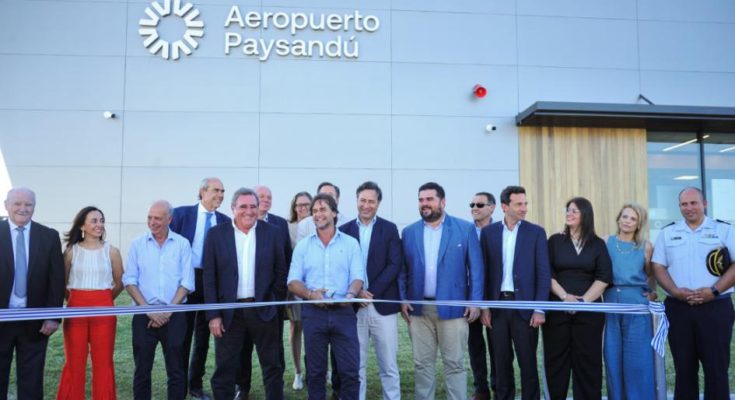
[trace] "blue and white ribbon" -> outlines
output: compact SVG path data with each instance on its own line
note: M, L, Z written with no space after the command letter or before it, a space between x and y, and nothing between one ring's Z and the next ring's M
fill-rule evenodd
M640 315L653 314L660 318L658 326L651 344L661 358L664 354L664 347L669 325L665 315L663 303L650 301L648 305L638 304L606 303L582 303L538 301L458 301L426 300L406 301L350 299L340 300L302 301L286 301L234 303L193 304L130 306L93 307L20 308L14 309L0 309L0 322L88 317L109 316L198 311L231 309L300 304L374 303L401 303L442 306L471 307L498 309L542 310L546 311L577 311Z
M669 327L669 323L666 317L664 303L649 301L648 307L651 313L659 318L659 322L651 342L651 345L659 356L659 357L663 358L665 354L665 343Z

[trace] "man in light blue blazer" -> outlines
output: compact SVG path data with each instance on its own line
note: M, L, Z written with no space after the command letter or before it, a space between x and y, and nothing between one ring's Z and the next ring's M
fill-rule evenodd
M401 300L479 301L483 299L484 269L478 238L474 226L469 222L447 215L444 211L446 202L444 189L438 183L430 182L421 186L418 191L419 211L422 219L406 227L403 231L404 266L399 280ZM464 400L467 396L467 379L464 362L470 323L479 318L480 312L477 307L436 306L405 303L401 306L402 315L409 325L409 332L411 336L415 369L415 399L435 399L435 368L437 349L441 351L446 383L446 395L448 399Z

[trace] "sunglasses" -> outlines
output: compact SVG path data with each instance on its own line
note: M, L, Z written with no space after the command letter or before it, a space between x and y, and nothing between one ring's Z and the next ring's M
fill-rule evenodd
M486 206L490 206L493 204L487 203L470 203L469 206L471 208L476 208L474 207L480 208L480 209L485 207Z

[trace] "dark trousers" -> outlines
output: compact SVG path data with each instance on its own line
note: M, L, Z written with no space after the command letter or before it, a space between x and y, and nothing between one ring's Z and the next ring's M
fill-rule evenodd
M187 323L183 346L184 352L184 364L186 381L188 390L203 390L203 377L205 373L205 367L209 345L209 337L210 333L205 311L186 312L186 323ZM195 271L195 286L196 290L187 297L187 304L204 304L203 293L202 269L198 268ZM193 350L192 347L192 338L193 340Z
M216 366L211 381L214 398L218 400L231 400L235 393L236 375L242 372L240 366L243 346L247 341L255 345L261 367L266 398L270 400L279 400L284 398L283 389L283 371L276 348L282 340L279 336L278 316L268 321L262 321L257 314L257 308L244 308L235 311L232 322L221 338L215 339L215 354Z
M359 393L359 342L357 332L357 317L352 307L340 307L325 309L309 304L304 304L302 308L302 319L304 334L308 380L308 400L326 400L326 373L329 360L328 351L330 347L335 356L338 365L337 372L332 372L339 374L339 387L340 398L344 400L357 400Z
M43 381L45 360L48 337L38 332L41 325L37 320L27 322L10 322L0 323L0 399L6 400L9 387L9 377L14 351L16 359L16 373L17 399L23 400L28 399L43 399Z
M507 309L492 310L492 327L491 334L497 375L496 386L496 399L509 400L515 399L515 387L513 363L515 347L515 352L521 372L521 394L523 400L539 400L540 392L536 356L538 340L538 329L530 327L529 320L524 319L518 311Z
M491 330L483 326L479 319L469 324L469 328L468 345L470 364L473 376L474 387L475 393L489 394L491 388L494 393L496 389L496 373L494 365L494 358L491 335ZM489 354L490 364L490 384L488 387L488 367L486 354Z
M697 306L690 306L686 303L669 297L665 300L666 314L670 324L668 338L676 373L674 398L678 400L699 399L698 373L700 361L704 371L704 399L729 399L730 344L732 336L735 313L731 299L727 297Z
M173 313L168 323L160 328L148 328L149 318L145 315L134 315L132 323L132 341L135 366L133 390L135 400L151 400L151 373L154 362L157 343L161 343L165 361L167 376L167 399L172 400L179 400L184 399L186 394L185 383L183 344L186 325L185 315L181 313Z
M249 393L251 388L252 368L252 362L253 342L250 340L246 340L243 345L240 362L240 371L237 375L236 380L237 388L240 392L243 398ZM278 346L279 356L279 360L282 370L285 371L285 357L282 337L283 339L284 321L283 316L286 310L279 306L277 319L278 319L279 336L280 340Z
M556 312L546 312L546 321L543 327L545 369L550 398L554 400L567 399L569 380L571 372L573 383L573 396L575 400L588 400L601 399L602 375L602 339L605 317L604 313L579 312L572 314Z

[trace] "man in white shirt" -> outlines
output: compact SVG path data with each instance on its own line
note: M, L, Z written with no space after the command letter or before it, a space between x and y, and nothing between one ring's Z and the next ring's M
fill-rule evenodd
M252 189L241 188L234 193L232 203L233 223L219 225L211 230L205 244L203 264L204 272L204 295L206 303L260 303L285 300L287 267L285 260L283 238L276 226L258 221L258 196ZM236 379L242 348L249 341L254 344L258 354L265 387L266 399L283 399L283 369L277 349L282 339L279 335L279 316L276 306L243 307L245 308L207 311L210 332L215 338L215 351L216 369L210 381L215 399L231 400L234 396Z

